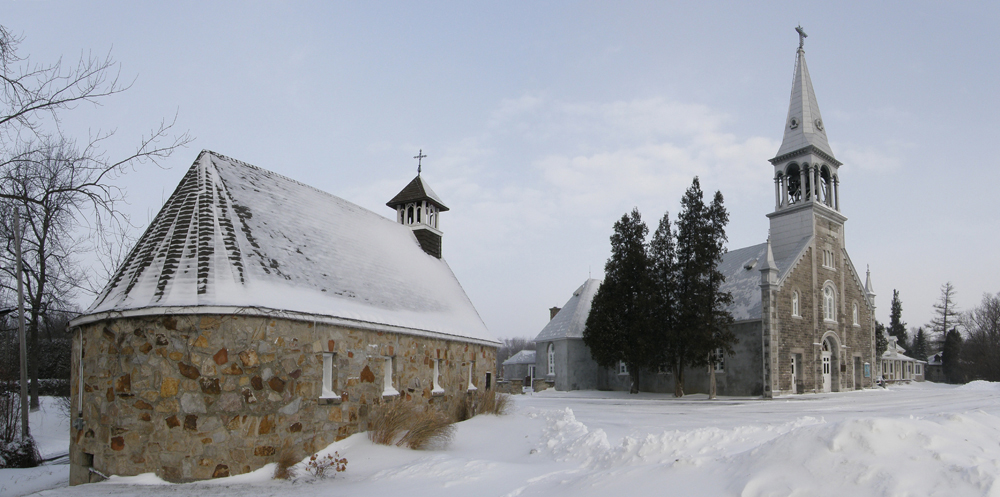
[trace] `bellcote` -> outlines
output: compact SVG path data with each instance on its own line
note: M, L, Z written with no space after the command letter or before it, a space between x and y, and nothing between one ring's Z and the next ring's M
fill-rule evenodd
M418 162L418 175L385 205L396 210L398 223L408 226L412 229L423 250L427 253L437 258L441 258L441 236L439 214L449 210L421 176L421 166ZM422 152L414 158L426 157Z

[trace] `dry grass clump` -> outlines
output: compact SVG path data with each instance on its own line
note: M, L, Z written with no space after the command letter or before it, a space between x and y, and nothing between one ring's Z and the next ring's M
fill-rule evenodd
M495 389L481 390L476 392L477 408L475 414L490 414L499 416L508 414L512 407L511 398L509 394L502 393Z
M489 390L478 390L465 396L458 401L455 408L455 416L458 421L463 421L480 414L504 415L508 413L512 406L510 395L502 393L493 388Z
M284 452L278 460L273 477L275 479L284 479L286 480L294 478L296 475L294 469L291 468L297 464L298 464L299 460L292 452Z
M434 409L418 410L414 403L396 400L378 405L369 415L369 423L368 438L375 444L404 446L417 450L443 448L452 440L455 429L449 417Z
M440 449L445 447L452 441L455 431L455 427L449 417L442 412L432 409L428 409L415 414L408 431L395 445L399 446L403 445L415 450Z
M395 443L401 434L412 426L416 414L416 409L412 403L397 400L395 401L385 402L375 407L369 415L369 421L368 438L374 443L384 445L391 445Z

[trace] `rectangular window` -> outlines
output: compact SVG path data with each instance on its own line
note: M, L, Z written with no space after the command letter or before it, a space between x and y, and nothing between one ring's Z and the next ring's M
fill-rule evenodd
M394 370L393 365L393 357L385 357L383 377L384 377L383 396L398 396L399 392L394 388L393 383Z
M922 374L922 365L920 364L916 364L915 367L915 374L920 375Z
M621 375L627 375L629 374L627 364L623 361L619 361L618 364L618 374Z
M321 398L338 398L337 371L335 364L336 353L326 352L323 356L322 387Z
M712 353L712 357L714 365L714 372L725 372L725 364L724 351L722 348L718 348Z
M439 383L440 379L440 367L441 359L434 359L433 362L432 390L431 393L433 395L443 395L445 392Z
M473 382L475 367L475 361L469 362L468 391L474 391L478 389Z

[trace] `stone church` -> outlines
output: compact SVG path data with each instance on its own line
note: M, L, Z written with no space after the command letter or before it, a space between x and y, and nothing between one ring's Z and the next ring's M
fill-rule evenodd
M845 216L841 211L839 166L829 143L807 66L802 42L805 35L799 27L800 41L796 56L791 96L782 142L775 157L771 159L775 203L770 218L770 235L765 243L728 251L719 267L726 279L722 289L732 293L735 302L728 309L735 319L734 330L739 340L732 354L723 356L715 370L719 395L772 397L781 394L854 390L872 386L874 359L874 293L869 274L860 274L846 251ZM581 339L591 300L600 282L587 280L536 337L536 372L557 389L628 389L629 381L624 364L612 370L598 367ZM668 372L641 375L640 388L645 391L672 392L674 379ZM687 370L684 389L688 392L707 392L708 370Z
M248 473L287 455L299 459L365 428L372 404L388 401L407 401L450 412L473 390L490 387L495 376L496 338L491 335L442 255L440 214L448 209L420 174L387 204L396 212L394 221L339 198L277 174L209 151L202 152L92 306L73 322L71 462L70 484L80 484L111 475L134 475L151 472L168 481L185 481Z

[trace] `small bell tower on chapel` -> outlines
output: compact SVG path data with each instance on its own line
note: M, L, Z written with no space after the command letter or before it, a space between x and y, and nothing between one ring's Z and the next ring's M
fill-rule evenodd
M439 217L441 213L449 210L421 176L422 164L422 159L427 157L421 150L414 158L418 159L418 175L385 205L396 210L398 223L411 227L422 249L428 254L440 259L442 255L441 244L442 236Z

